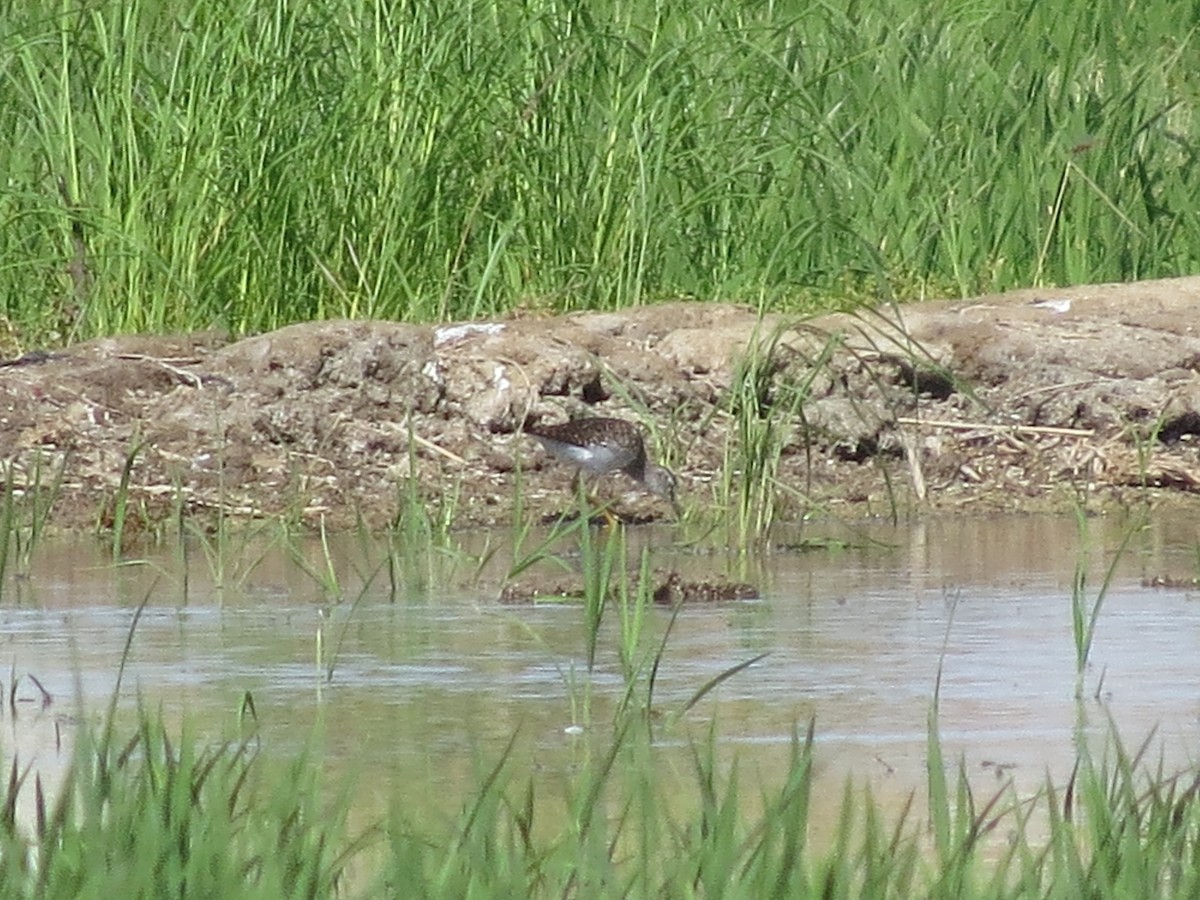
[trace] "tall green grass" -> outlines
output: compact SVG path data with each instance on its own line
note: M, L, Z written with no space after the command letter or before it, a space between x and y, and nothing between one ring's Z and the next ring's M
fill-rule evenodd
M166 2L161 0L0 1L0 313L24 344L133 329L178 329L219 324L245 332L324 315L438 319L486 315L521 304L563 308L616 306L680 294L796 305L818 298L991 290L1015 285L1172 275L1197 269L1200 223L1191 213L1200 185L1197 166L1195 9L1169 0L990 4L873 0L845 5L784 0L765 4L495 2L483 0L441 5L362 0Z

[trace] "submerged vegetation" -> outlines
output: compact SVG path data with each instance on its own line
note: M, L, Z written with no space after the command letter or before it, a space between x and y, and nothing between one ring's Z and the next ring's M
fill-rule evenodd
M672 296L735 299L787 307L939 292L966 294L1026 284L1133 279L1195 270L1200 237L1193 209L1200 171L1188 163L1196 144L1194 11L1166 0L1120 5L1070 0L1058 4L770 3L749 11L743 4L503 4L474 0L445 7L371 0L313 0L307 3L68 0L52 5L0 1L0 131L8 137L0 149L0 308L16 348L119 331L228 327L241 333L319 317L469 318L529 305L554 309L612 307Z

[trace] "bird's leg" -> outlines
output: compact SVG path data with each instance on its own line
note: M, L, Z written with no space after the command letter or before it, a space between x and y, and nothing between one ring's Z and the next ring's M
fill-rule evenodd
M602 524L605 528L614 529L617 525L622 524L620 518L612 512L613 500L608 500L600 502L598 498L593 498L596 503L598 513L602 520Z
M609 529L614 529L617 525L621 524L621 519L611 510L616 501L611 497L602 501L597 492L592 498L594 504L597 508L599 515L602 519L603 526Z
M604 526L611 528L620 522L619 518L612 513L610 509L612 502L606 501L602 502L594 492L589 492L585 483L582 469L577 469L572 480L572 490L577 498L579 504L580 516L584 521L592 521L593 513L597 513L602 518Z

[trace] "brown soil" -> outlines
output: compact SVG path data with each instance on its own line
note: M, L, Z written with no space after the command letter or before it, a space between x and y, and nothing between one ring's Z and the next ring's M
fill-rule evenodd
M770 422L783 446L777 474L784 517L851 503L869 514L917 508L1045 508L1195 493L1200 489L1200 276L1141 283L1025 291L961 301L928 303L801 321L718 303L671 303L623 311L435 326L376 321L333 321L297 325L231 343L219 334L114 337L11 360L0 367L0 434L7 483L19 492L60 479L52 519L62 527L93 527L110 519L124 479L134 524L170 518L181 509L190 515L287 516L306 523L385 525L402 515L410 477L433 516L450 515L461 526L509 522L519 479L525 508L549 515L571 507L570 473L518 432L524 424L584 414L625 416L649 427L652 445L680 474L680 500L692 511L712 510L729 451L739 460L738 412ZM671 515L667 506L613 478L618 513L636 522Z

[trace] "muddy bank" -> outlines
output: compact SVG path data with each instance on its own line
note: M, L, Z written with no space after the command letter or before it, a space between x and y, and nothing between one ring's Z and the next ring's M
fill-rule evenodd
M1200 276L1140 283L1026 291L799 321L726 304L670 303L618 312L430 326L374 321L304 323L231 343L221 334L116 337L23 356L0 366L0 438L8 480L20 491L61 474L52 520L62 527L92 527L110 516L125 479L133 521L147 522L175 515L289 516L307 523L385 525L401 513L412 477L429 509L464 526L509 522L519 478L527 509L550 515L570 506L569 473L519 433L521 425L583 415L615 415L643 422L655 450L679 472L681 501L694 514L713 510L725 471L745 458L743 421L777 443L780 506L785 516L855 504L865 515L917 508L1068 507L1079 498L1098 504L1200 491ZM670 515L668 508L613 478L610 489L621 515L636 522Z

